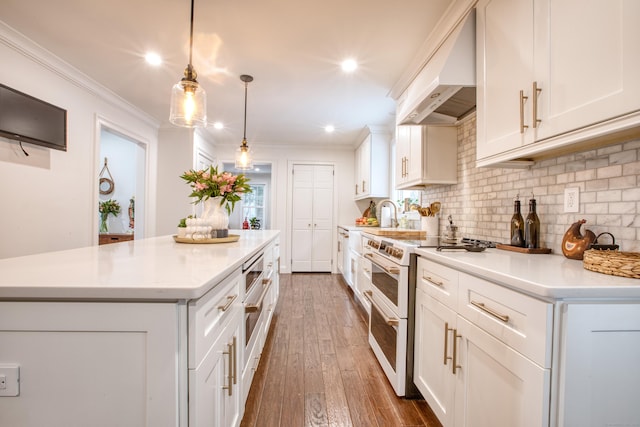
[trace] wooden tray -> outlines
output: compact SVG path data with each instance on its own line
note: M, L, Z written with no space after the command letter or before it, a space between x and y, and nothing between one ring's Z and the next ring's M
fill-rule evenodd
M531 254L549 254L553 251L549 248L530 248L518 247L510 245L502 244L498 243L495 248L506 250L522 253Z
M197 244L209 244L224 243L235 242L239 240L240 236L241 235L229 234L228 237L220 238L197 239L187 238L178 237L177 235L173 235L174 240L178 243Z

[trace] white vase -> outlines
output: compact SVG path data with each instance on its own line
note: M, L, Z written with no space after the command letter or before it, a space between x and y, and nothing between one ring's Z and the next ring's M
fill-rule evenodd
M222 203L224 199L221 197L212 197L202 202L203 204L203 209L202 218L206 220L213 230L223 230L228 228L229 220L229 216L226 209L226 202Z

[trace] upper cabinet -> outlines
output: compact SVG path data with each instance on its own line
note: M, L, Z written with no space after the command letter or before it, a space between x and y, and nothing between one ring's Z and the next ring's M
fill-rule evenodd
M640 15L640 2L634 0L588 1L554 0L479 0L477 7L477 166L499 165L514 160L533 158L556 151L567 150L568 146L600 138L627 134L640 125L640 52L636 45L640 37L640 28L635 21Z
M373 197L384 198L388 198L390 193L389 188L390 179L389 172L389 134L381 129L375 129L368 126L365 130L365 135L356 149L355 154L355 193L354 197L356 200Z
M457 180L457 128L452 126L398 126L396 137L396 168L395 177L396 189L402 190L422 187L433 184L455 184Z

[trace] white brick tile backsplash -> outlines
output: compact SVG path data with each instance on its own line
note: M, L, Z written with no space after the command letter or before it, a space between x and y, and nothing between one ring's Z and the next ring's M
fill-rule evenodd
M555 253L561 255L561 243L563 235L572 223L583 218L587 220L585 227L597 234L611 232L623 251L640 251L640 187L640 140L634 140L606 147L545 159L526 169L475 168L476 142L475 117L471 117L459 125L458 132L458 184L429 187L422 192L422 205L438 200L442 202L442 214L441 229L445 227L447 215L451 214L455 222L460 228L460 234L503 242L509 242L509 223L513 207L513 201L518 193L522 204L522 214L526 217L528 210L528 201L533 191L537 201L538 212L541 222L541 241ZM576 213L564 213L564 189L577 186L580 190L580 211ZM608 236L601 236L605 243L610 241Z

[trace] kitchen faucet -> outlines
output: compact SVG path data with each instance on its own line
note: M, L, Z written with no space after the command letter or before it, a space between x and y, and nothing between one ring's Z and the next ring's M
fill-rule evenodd
M379 212L381 217L382 213L381 207L386 203L390 203L392 205L393 217L394 217L391 224L392 227L398 227L397 213L398 207L395 202L390 199L384 199L377 203L377 212Z

